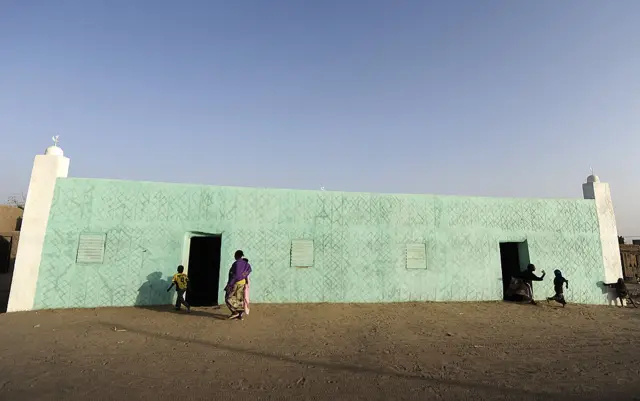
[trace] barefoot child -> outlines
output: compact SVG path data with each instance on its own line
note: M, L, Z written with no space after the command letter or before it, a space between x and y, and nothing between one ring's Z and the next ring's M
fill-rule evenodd
M547 298L547 302L553 300L561 304L565 308L566 303L563 292L563 286L564 284L568 290L568 281L562 275L561 270L554 270L555 277L553 282L554 286L555 296Z
M175 307L176 310L180 310L182 304L184 304L188 313L190 312L190 305L186 301L185 297L185 293L190 286L188 276L182 272L184 272L184 268L181 264L177 269L178 273L173 276L172 282L171 286L167 290L168 293L174 286L176 287L177 297Z

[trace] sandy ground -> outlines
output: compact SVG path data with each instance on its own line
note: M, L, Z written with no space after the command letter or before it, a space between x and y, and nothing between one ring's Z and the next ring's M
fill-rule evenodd
M226 310L211 308L196 309L192 314L176 313L169 308L143 309L136 308L47 311L0 315L2 342L0 346L0 400L216 400L220 399L243 400L484 400L606 400L640 400L640 351L637 340L640 327L640 308L591 307L571 305L564 309L544 303L538 307L503 303L348 305L255 305L245 321L222 321Z

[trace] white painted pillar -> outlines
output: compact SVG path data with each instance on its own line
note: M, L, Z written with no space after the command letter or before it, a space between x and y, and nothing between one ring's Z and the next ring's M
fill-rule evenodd
M44 241L57 178L62 177L67 177L70 160L64 156L62 149L55 145L48 148L43 156L38 154L35 158L26 199L20 236L15 263L7 311L12 312L33 310L38 277Z
M602 252L602 256L604 265L604 274L603 281L606 283L613 283L623 277L622 272L622 268L618 238L618 234L614 211L609 184L600 181L596 175L591 175L587 178L587 182L583 184L583 191L584 199L588 199L595 200ZM613 291L610 291L609 300L614 297Z

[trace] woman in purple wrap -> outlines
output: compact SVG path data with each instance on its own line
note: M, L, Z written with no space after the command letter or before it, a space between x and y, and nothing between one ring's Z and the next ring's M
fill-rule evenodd
M237 250L234 255L235 261L232 265L229 272L229 279L225 289L225 302L231 312L229 319L242 319L245 312L245 288L248 284L248 278L252 270L248 260L244 258L244 254L242 250Z

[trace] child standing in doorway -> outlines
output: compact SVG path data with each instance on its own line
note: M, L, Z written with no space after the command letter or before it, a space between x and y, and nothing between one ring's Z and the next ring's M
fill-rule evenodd
M554 272L555 277L553 282L554 286L555 296L547 298L547 302L553 300L561 304L565 308L566 302L564 296L564 291L563 284L568 290L568 280L563 277L561 271L556 269Z
M167 290L168 293L174 286L176 287L177 297L175 307L176 310L180 310L183 303L188 313L191 311L190 306L186 301L185 297L185 293L190 286L188 276L184 272L184 267L180 264L177 269L177 273L173 277L171 286Z

